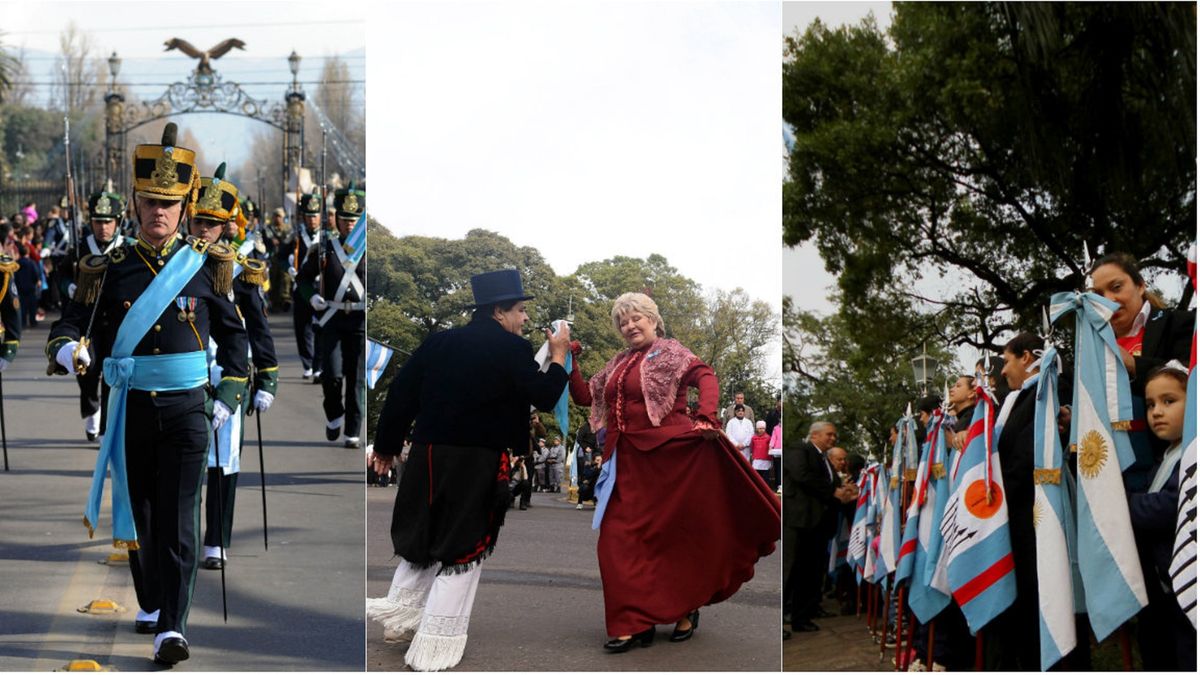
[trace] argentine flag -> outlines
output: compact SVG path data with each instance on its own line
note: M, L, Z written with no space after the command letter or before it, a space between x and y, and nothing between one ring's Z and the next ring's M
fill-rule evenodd
M347 236L343 245L343 249L351 263L358 263L365 253L366 249L367 216L365 210L360 216L357 222Z
M920 623L926 624L949 604L949 595L932 587L931 580L941 542L939 525L949 492L946 485L944 464L946 435L951 418L939 409L931 418L927 436L929 440L928 448L918 471L918 480L914 498L919 501L918 525L916 529L916 548L908 598L910 607Z
M1058 430L1059 401L1057 391L1060 363L1056 350L1048 346L1042 357L1039 372L1032 377L1037 386L1034 422L1034 520L1037 561L1041 666L1046 671L1076 647L1074 565L1072 553L1075 537L1074 521L1069 495L1062 480L1063 474L1062 448Z
M1076 318L1076 366L1070 440L1077 459L1078 556L1088 614L1097 640L1102 640L1148 605L1148 600L1128 510L1128 504L1121 472L1135 461L1127 430L1132 419L1132 403L1128 377L1109 321L1118 305L1094 293L1063 292L1052 295L1051 321L1073 312Z
M906 519L898 557L896 580L897 584L908 579L913 573L918 545L921 512L927 492L930 465L929 459L935 427L941 417L941 411L935 411L926 427L926 441L919 456L912 494L907 508Z
M959 454L951 474L953 489L940 525L943 541L941 559L945 561L947 581L955 601L961 608L973 635L1012 604L1017 592L1008 523L1008 511L998 455L992 450L994 405L991 395L981 383L986 380L980 375L976 388L978 398L964 451Z
M388 363L394 352L388 347L374 340L368 339L368 343L366 359L366 376L368 388L373 389L382 375Z
M903 418L896 422L897 437L893 450L893 456L888 485L882 488L884 497L880 530L880 543L879 550L880 560L888 573L895 572L899 561L899 552L901 536L901 516L904 506L901 502L901 486L904 480L905 460L909 453L909 449L915 442L915 421L911 418L911 407Z

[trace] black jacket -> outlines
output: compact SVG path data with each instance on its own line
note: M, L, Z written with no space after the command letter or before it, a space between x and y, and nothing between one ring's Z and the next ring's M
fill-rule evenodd
M530 405L542 410L552 410L567 385L568 375L561 366L553 363L545 374L538 371L530 343L522 337L509 333L490 317L480 317L463 326L429 336L407 361L394 378L381 414L374 442L375 453L383 455L398 455L410 426L414 443L427 443L474 447L511 448L518 451L528 446Z
M1193 333L1195 326L1195 310L1176 310L1152 309L1145 327L1142 343L1142 355L1134 357L1136 374L1131 383L1132 393L1137 396L1144 396L1147 374L1156 367L1163 365L1174 358L1186 366L1189 361Z
M1005 495L1008 502L1009 527L1019 595L1037 592L1036 563L1036 540L1034 528L1034 486L1033 479L1034 457L1034 426L1037 395L1037 387L1032 387L1018 392L1016 401L1002 430L995 449L999 456Z
M783 455L783 510L784 522L787 527L808 529L813 528L831 537L836 527L836 508L841 502L833 496L834 491L840 484L840 479L832 471L824 457L811 442L806 441L799 445L785 449Z

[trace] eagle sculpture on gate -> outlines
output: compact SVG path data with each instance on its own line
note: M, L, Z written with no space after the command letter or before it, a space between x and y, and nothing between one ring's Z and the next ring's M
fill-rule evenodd
M200 59L197 68L198 73L212 74L211 61L216 60L227 53L232 49L244 50L245 44L242 40L235 38L230 38L205 51L201 51L185 40L178 38L173 38L164 43L166 47L165 51L178 50L192 58Z

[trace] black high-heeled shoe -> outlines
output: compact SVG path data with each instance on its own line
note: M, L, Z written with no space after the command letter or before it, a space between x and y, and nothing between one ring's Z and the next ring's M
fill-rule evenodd
M690 613L687 617L691 624L690 628L683 630L675 629L670 637L670 642L680 642L685 641L691 638L698 627L699 614L699 608Z
M648 647L652 644L655 636L655 627L651 627L645 631L635 634L628 638L615 638L605 643L603 647L607 651L611 653L622 653L630 650L633 646Z

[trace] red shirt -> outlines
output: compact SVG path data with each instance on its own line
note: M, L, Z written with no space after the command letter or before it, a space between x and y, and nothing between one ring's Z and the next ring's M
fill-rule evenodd
M757 460L770 460L769 450L770 436L766 434L756 434L751 439L751 445L752 459Z

